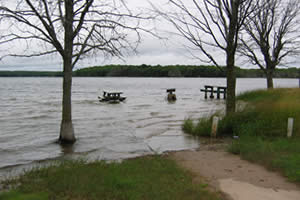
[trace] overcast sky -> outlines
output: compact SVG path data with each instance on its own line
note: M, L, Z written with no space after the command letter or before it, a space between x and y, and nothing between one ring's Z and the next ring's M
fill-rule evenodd
M127 56L122 60L114 58L108 59L104 59L97 57L92 57L81 61L76 65L75 69L98 65L115 64L142 65L140 64L157 65L169 65L182 64L189 65L187 64L196 65L203 64L199 60L193 59L183 46L190 44L182 38L168 33L166 31L176 31L171 25L164 21L160 21L156 23L156 27L161 35L167 38L167 39L162 40L146 35L142 38L142 42L139 47L137 55L131 54ZM53 55L47 57L21 58L14 58L12 57L3 59L0 63L0 70L27 70L60 71L62 70L62 63L60 55ZM128 6L134 9L147 8L151 7L148 0L127 0ZM168 0L151 0L152 3L158 7L168 8L166 4ZM223 61L223 56L218 55L216 51L215 56L219 56L219 60ZM6 49L1 46L2 51Z

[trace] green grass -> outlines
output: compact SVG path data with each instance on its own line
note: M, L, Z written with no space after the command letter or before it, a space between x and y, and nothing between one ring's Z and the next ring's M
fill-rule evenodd
M242 95L237 96L237 100L243 100L249 102L259 102L273 100L277 100L281 97L284 92L285 89L277 89L275 90L260 90L250 91L240 94Z
M11 192L6 192L2 194L0 194L0 199L7 200L47 200L48 198L48 194L46 193L38 193L24 194L20 192L14 191L9 191Z
M214 200L221 199L218 194L208 192L203 183L193 184L192 175L178 167L175 162L162 156L149 156L146 157L128 160L118 163L107 164L103 162L96 162L88 164L81 161L69 161L45 168L35 169L27 173L16 180L9 180L5 184L16 184L13 190L4 193L0 193L0 200L89 200L130 200L175 199L181 200L182 199L192 200L197 199Z
M300 183L300 138L289 139L285 138L272 138L274 139L267 138L255 137L247 135L243 135L239 139L234 141L232 145L229 148L229 152L240 155L244 159L260 164L267 167L268 169L275 170L280 172L287 177L290 181L294 181Z
M232 115L226 116L220 121L217 136L229 136L238 135L239 139L234 141L232 145L229 147L229 151L233 153L238 154L243 158L253 162L259 163L273 170L279 171L293 181L300 182L300 109L300 89L280 89L252 91L243 94L237 97L237 100L246 101L247 105L244 110L237 112ZM196 127L201 125L203 130L207 132L198 135L209 135L210 129L206 128L211 126L211 120L205 119L200 119L199 123L190 125L189 129L193 132L184 131L195 136ZM289 117L294 118L293 138L287 140L287 122Z
M196 123L194 123L192 119L186 119L183 124L182 126L182 130L186 133L188 133L195 136L209 136L211 131L211 126L212 118L202 118Z
M248 104L244 110L237 112L232 115L225 116L220 122L217 135L222 136L243 135L247 134L264 137L285 137L287 132L287 122L289 117L294 118L294 137L300 137L300 123L296 123L300 120L300 89L273 89L275 90L263 91L262 90L256 91L248 92L237 97L238 100L242 100L248 102ZM198 123L193 123L193 121L189 119L185 120L182 128L185 133L202 136L209 136L212 121L210 116L210 118L199 119Z

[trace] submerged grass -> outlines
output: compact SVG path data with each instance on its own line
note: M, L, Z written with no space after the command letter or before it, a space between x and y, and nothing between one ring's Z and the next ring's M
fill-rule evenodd
M212 118L202 118L196 123L191 119L186 119L183 124L182 126L182 130L186 133L196 136L209 136L211 131L211 124Z
M268 168L280 171L292 181L300 182L300 109L300 89L296 88L290 89L285 89L280 89L253 91L245 93L237 97L238 100L248 102L244 110L235 113L231 115L226 116L220 121L218 129L218 135L221 136L227 135L232 136L236 135L240 138L234 141L228 150L233 153L238 154L245 159L262 164ZM189 129L194 132L185 132L195 135L196 126L203 126L202 129L207 132L206 134L201 132L197 135L209 135L211 123L211 119L201 119L198 124L194 124ZM293 138L287 140L287 122L289 117L294 118Z
M178 167L175 162L162 156L150 156L146 157L128 160L118 163L107 164L103 162L96 162L88 164L81 161L72 161L64 162L58 165L34 170L28 172L24 175L14 181L9 181L10 184L16 184L13 190L5 193L0 193L0 199L11 200L66 200L72 199L73 200L112 200L116 199L121 200L173 199L178 200L184 199L191 200L197 199L214 200L220 199L217 194L210 193L200 184L192 183L192 175Z

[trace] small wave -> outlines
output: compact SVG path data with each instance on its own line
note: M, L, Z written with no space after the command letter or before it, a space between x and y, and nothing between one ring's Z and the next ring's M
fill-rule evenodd
M109 123L110 124L113 120L117 119L113 117L102 117L95 119L101 121L99 120L103 121L102 120L106 122L104 123Z
M58 107L59 106L60 108L61 104L61 101L51 101L53 102L49 101L47 101L39 103L43 106L50 107Z
M58 109L50 109L45 112L50 113L56 113L61 111Z
M89 100L75 101L75 103L80 104L91 104L91 105L95 104L99 104L99 102L96 98L95 100Z
M49 118L49 115L43 114L41 115L33 116L29 117L25 117L25 119L34 119L32 120L40 119L44 119Z
M155 116L159 115L159 112L151 112L150 114L151 116Z
M7 99L10 101L16 101L18 99L16 97L12 97L12 98Z
M137 105L133 106L133 109L148 108L153 106L150 104L139 104L141 105Z
M144 128L152 126L155 126L162 123L162 121L156 121L158 122L154 122L142 125L137 126L137 128Z
M50 164L51 165L55 164L55 161L57 161L61 158L58 156L54 156L56 157L48 157L43 159L25 160L19 160L19 162L15 163L9 163L1 165L0 166L0 171L4 171L8 169L16 169L13 171L9 170L11 171L13 175L17 175L23 173L27 170L29 170L35 167L35 168L41 166L46 166ZM20 168L18 171L17 168Z
M12 163L0 165L0 170L3 170L12 168L21 166L32 163L31 161L27 161L27 163L25 160L24 162Z
M81 90L83 91L78 91L74 90L73 92L72 90L72 94L90 94L91 92L92 91L87 91Z
M158 116L154 118L162 119L166 119L174 117L176 115L164 115L162 116Z
M183 97L182 100L190 100L194 98L190 97L192 98Z
M135 123L135 121L136 120L130 119L126 121L130 123Z
M155 114L157 113L153 113L156 115L153 116L152 114L152 117L148 117L137 119L134 121L138 123L139 122L151 120L160 119L166 119L174 117L176 115L163 115L159 116Z
M3 153L14 153L15 151L16 150L6 149L0 148L0 152Z
M149 139L150 138L159 136L163 135L167 130L168 132L168 129L164 129L160 131L156 131L155 133L152 133L146 136L145 139Z

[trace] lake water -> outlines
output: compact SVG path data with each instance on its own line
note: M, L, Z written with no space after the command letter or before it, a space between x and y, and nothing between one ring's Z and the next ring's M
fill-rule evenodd
M220 85L226 85L226 80L222 78L74 78L72 94L73 110L73 120L77 142L70 148L63 148L54 142L58 139L61 118L62 78L0 78L0 169L6 169L12 166L29 164L38 161L52 159L64 159L82 157L89 159L97 159L114 160L167 151L198 148L200 143L195 139L182 133L181 128L183 120L190 117L195 119L202 116L206 116L224 107L224 100L205 100L200 90L205 84ZM97 96L102 94L102 90L112 90L122 91L127 98L126 103L114 104L99 103ZM237 79L237 93L258 88L266 88L266 79ZM275 79L274 87L298 87L298 79ZM165 100L167 88L176 88L177 102L169 103Z

